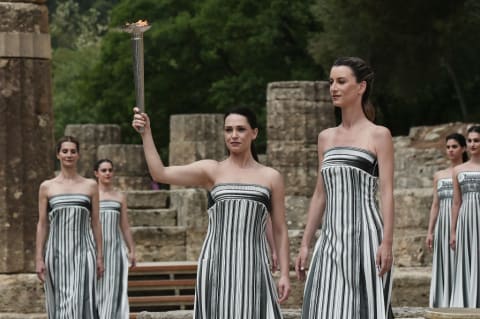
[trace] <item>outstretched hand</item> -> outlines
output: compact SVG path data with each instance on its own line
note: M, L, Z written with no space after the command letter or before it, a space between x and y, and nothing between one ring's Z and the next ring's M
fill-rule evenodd
M139 133L143 135L147 130L150 131L150 121L148 116L146 113L142 113L138 107L133 107L134 114L132 122L132 127Z

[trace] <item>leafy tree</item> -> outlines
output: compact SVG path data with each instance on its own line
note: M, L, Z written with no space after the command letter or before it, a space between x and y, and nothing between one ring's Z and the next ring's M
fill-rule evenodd
M475 75L480 71L475 59L479 54L480 47L473 38L480 30L480 12L478 2L471 0L452 1L448 0L435 1L395 0L386 1L364 0L347 1L343 0L317 0L313 11L324 29L311 38L310 50L316 61L328 69L335 57L345 55L355 55L363 57L371 63L376 73L374 100L382 122L391 128L393 132L405 134L411 126L453 121L478 119L468 104L473 104L478 96L479 79Z
M320 78L323 74L321 69L317 67L307 51L307 35L319 29L309 10L310 1L271 0L267 1L239 0L204 0L200 1L180 0L124 0L111 11L111 28L144 18L151 22L152 28L144 34L145 48L145 80L146 108L152 119L152 125L162 146L168 143L168 119L170 114L177 113L219 112L236 105L246 105L258 110L264 120L265 113L265 93L268 82L286 80L312 80ZM100 61L92 72L82 79L90 84L87 95L102 122L113 122L122 125L123 135L131 141L139 140L130 127L131 109L134 104L134 94L130 43L128 35L112 31L105 36L102 42Z

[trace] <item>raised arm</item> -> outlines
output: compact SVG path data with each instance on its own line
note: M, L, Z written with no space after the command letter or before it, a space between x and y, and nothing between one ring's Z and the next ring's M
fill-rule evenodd
M462 202L462 198L460 185L458 181L458 170L455 168L453 168L453 174L452 178L453 190L452 209L451 216L451 226L450 241L450 245L451 249L455 250L456 246L456 233L458 217L460 209Z
M103 276L104 269L103 256L103 247L101 226L100 222L99 213L99 196L98 187L96 182L92 180L88 180L91 199L92 199L91 218L91 225L94 238L96 246L96 258L97 276L99 277Z
M323 132L319 134L317 147L318 159L318 168L316 186L309 205L305 230L303 235L299 252L295 264L295 269L298 279L303 280L305 279L305 272L308 262L308 255L312 240L316 232L319 228L321 224L325 208L326 202L323 178L321 172L325 140L326 138Z
M289 266L289 246L288 231L285 216L285 190L283 178L276 170L273 175L271 187L272 191L272 206L271 213L272 225L280 269L280 278L278 283L279 301L281 303L287 299L290 293Z
M433 181L433 198L430 210L430 215L427 236L426 241L426 245L430 250L431 252L432 248L434 239L433 234L438 215L439 209L439 202L437 190L438 177L438 173L437 172L434 176Z
M129 250L129 260L131 267L135 267L136 263L136 259L135 246L134 241L132 236L128 219L127 203L125 194L122 194L121 207L120 226L122 231L123 237Z
M392 137L388 129L384 127L376 127L374 134L374 140L377 146L376 151L379 169L380 197L380 206L383 219L384 232L382 241L378 249L376 257L376 264L379 269L378 275L382 276L391 269L393 258L392 253L393 237L394 215L394 201L393 188L394 166L394 150Z
M142 138L145 156L150 174L155 182L184 186L200 186L208 189L213 186L213 179L211 176L211 171L218 162L211 160L203 160L180 166L165 166L158 152L153 139L150 124L150 120L147 114L143 113L138 113L138 108L134 108L135 116L132 125L140 134Z
M37 225L36 242L36 254L35 254L36 272L38 277L43 283L45 280L45 274L46 270L44 258L44 247L46 239L49 226L47 218L47 208L48 202L46 181L39 186L38 205L39 217Z

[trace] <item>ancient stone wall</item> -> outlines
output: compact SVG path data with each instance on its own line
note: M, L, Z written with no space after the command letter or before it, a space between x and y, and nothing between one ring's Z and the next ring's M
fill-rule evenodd
M0 1L0 180L0 273L10 273L34 271L34 251L36 222L38 214L38 187L41 181L53 176L54 169L52 96L51 95L51 65L50 40L48 28L48 13L44 0L26 1Z

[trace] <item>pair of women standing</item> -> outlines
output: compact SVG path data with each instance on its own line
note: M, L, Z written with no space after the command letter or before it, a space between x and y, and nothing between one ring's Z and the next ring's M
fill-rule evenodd
M390 303L393 227L393 145L391 135L386 128L374 125L365 115L374 75L365 62L357 58L344 58L337 60L331 71L330 90L334 104L342 109L342 125L320 133L318 142L319 172L317 185L309 210L307 226L296 266L300 278L305 274L309 244L322 219L324 223L309 273L304 297L303 318L388 318L392 315ZM209 228L199 259L194 318L222 319L227 318L281 318L279 303L287 299L290 290L287 229L285 221L283 177L275 170L256 162L253 143L258 133L254 115L246 109L237 109L225 114L224 135L229 155L225 161L202 160L188 165L164 167L153 142L148 115L136 109L132 126L141 134L146 158L151 175L156 181L169 184L201 186L209 190L214 202L209 209ZM265 228L268 213L271 217L281 273L278 285L278 297L266 262ZM377 209L375 198L378 177L380 181L383 221Z
M480 282L478 275L480 268L480 144L480 126L472 126L467 131L467 140L461 134L452 134L446 137L447 154L451 162L451 166L447 169L437 172L434 176L434 194L426 243L429 248L433 248L432 276L430 292L430 307L461 307L480 308L480 296L478 289ZM465 151L466 147L471 156L469 161Z
M97 184L92 180L84 178L77 173L76 166L79 156L79 142L71 136L61 138L56 147L57 158L60 162L61 170L58 176L42 183L39 190L39 219L37 227L36 252L36 271L40 280L45 283L46 307L49 318L72 318L76 319L111 318L128 318L128 304L126 304L126 277L121 279L118 275L119 260L112 260L111 255L121 257L121 253L111 251L120 246L117 241L117 246L110 245L117 240L113 232L107 232L108 226L103 222L106 216L116 214L116 210L121 208L117 206L111 209L99 211L99 207L105 203L99 193ZM102 177L100 172L95 172L98 176L107 199L111 202L118 199L123 207L125 202L120 195L110 191L107 178ZM126 238L130 248L134 248L128 230ZM104 253L106 257L106 271L104 267ZM101 279L97 286L97 277ZM117 276L112 277L112 270ZM111 301L111 297L117 298Z

